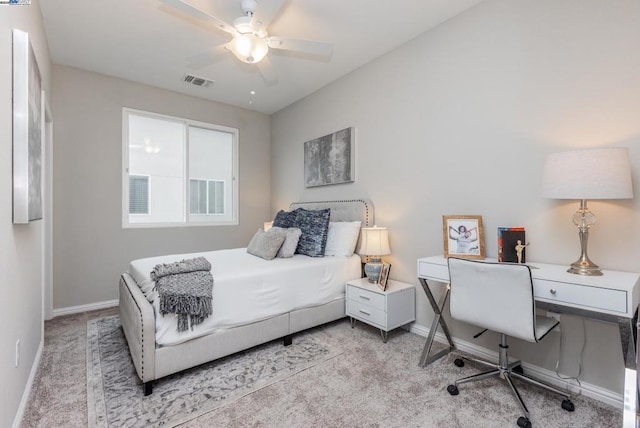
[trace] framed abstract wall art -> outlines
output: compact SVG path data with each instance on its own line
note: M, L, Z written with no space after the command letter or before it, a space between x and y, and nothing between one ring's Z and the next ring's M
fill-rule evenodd
M13 34L13 223L21 224L42 218L43 211L42 192L42 117L43 107L41 85L41 77L34 53L30 43L28 33L14 29Z
M346 128L328 135L304 142L304 176L305 188L343 183L353 182L355 173L354 138L354 128Z

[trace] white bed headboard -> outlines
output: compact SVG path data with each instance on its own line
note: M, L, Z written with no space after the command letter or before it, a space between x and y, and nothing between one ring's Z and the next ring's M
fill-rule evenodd
M370 227L374 225L374 207L371 201L367 199L352 199L350 200L320 201L304 202L295 202L290 204L289 210L294 210L298 208L303 208L309 210L314 210L330 208L331 212L330 221L355 221L360 220L362 223L362 227Z

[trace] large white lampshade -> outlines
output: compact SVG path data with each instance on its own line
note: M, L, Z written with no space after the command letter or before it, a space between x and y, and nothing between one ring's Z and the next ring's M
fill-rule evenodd
M557 153L548 156L545 163L544 172L543 195L548 198L561 199L628 199L633 197L629 157L627 148L606 148L604 149L589 149Z
M628 199L633 197L633 193L628 148L602 148L600 149L588 149L557 153L548 156L545 163L543 177L543 195L548 198L559 199L577 199L581 201L579 210L573 215L573 223L578 227L581 247L581 257L567 270L571 273L586 275L602 275L600 268L588 258L587 251L588 233L591 226L596 223L596 217L587 207L587 199Z

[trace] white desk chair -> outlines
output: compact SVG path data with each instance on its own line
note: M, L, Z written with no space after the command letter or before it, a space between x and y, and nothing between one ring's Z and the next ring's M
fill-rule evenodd
M531 427L528 410L513 382L512 377L532 383L564 397L561 408L573 412L574 406L565 392L523 374L519 361L509 363L508 354L507 335L531 342L538 342L550 331L560 323L556 319L536 315L532 278L529 266L520 264L496 263L448 258L451 292L450 303L450 310L452 318L500 333L501 341L499 348L499 361L497 365L473 358L468 359L492 368L492 370L456 380L454 384L448 386L447 390L452 395L458 395L458 385L465 383L498 376L506 380L524 413L517 421L519 427ZM465 364L461 360L456 360L456 365L461 366Z

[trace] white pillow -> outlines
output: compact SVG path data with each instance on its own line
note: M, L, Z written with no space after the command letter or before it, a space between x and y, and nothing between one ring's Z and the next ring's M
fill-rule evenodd
M354 252L361 226L361 221L355 221L353 222L330 222L329 225L327 241L325 252L325 256L338 256L347 257L351 256Z

